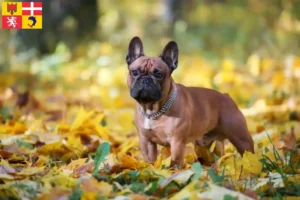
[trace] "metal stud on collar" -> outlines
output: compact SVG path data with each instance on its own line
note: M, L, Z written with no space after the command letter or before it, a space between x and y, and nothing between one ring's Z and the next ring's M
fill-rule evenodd
M141 105L140 108L141 114L145 117L149 119L150 119L154 120L158 118L163 114L169 110L175 99L177 95L177 89L175 85L174 90L171 95L167 102L164 103L162 107L158 112L154 113L148 114L144 112L143 111Z

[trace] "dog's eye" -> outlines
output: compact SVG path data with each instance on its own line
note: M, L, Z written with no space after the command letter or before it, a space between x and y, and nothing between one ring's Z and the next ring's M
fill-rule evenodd
M154 74L155 77L160 79L161 78L163 77L163 74L159 72L158 72Z
M137 76L138 75L138 71L136 70L132 70L131 73L132 76Z

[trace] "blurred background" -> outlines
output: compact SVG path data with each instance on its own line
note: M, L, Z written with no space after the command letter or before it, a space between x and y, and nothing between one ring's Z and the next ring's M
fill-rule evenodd
M95 109L104 109L108 112L132 112L135 102L130 98L126 83L127 75L127 66L125 62L129 41L135 36L140 36L144 43L145 54L151 56L159 55L167 41L176 40L179 46L179 68L172 74L176 81L189 86L198 86L212 88L231 95L242 109L254 108L259 112L268 106L285 105L290 117L299 104L300 87L300 2L296 0L132 0L47 0L43 1L43 30L0 30L0 103L2 116L11 117L30 115L41 116L46 113L49 120L63 119L67 109L74 105L80 105ZM133 126L127 114L120 120L121 126Z

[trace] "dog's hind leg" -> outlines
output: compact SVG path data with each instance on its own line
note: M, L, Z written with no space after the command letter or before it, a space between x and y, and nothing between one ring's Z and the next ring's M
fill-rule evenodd
M220 157L224 155L224 143L223 139L219 137L220 135L219 131L221 130L219 128L215 128L215 129L206 134L200 139L199 139L195 142L195 146L194 146L196 154L198 158L198 161L202 163L203 164L213 164L215 160L214 159L214 154ZM210 149L214 141L216 141L215 146L213 151L211 153Z
M226 138L234 145L239 153L243 156L244 152L247 151L254 153L254 145L253 140L247 128L247 124L245 118L242 113L238 108L229 95L224 95L225 97L222 106L223 107L221 111L220 122L220 126L225 137Z
M204 145L197 143L199 142L195 142L194 145L195 152L197 156L198 161L203 165L210 165L214 163L214 158L213 153L209 151L210 144L209 146L202 146Z

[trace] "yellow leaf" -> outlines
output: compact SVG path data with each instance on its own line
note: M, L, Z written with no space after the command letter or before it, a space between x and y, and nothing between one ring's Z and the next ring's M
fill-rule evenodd
M71 131L76 129L80 127L83 123L95 113L95 111L93 110L87 113L84 109L83 107L80 107L79 113L77 115L71 126Z
M216 144L216 141L214 141L209 149L210 152L213 152L215 148Z
M171 155L170 148L171 147L162 147L161 151L162 159L166 159L167 158Z
M288 181L298 184L300 184L300 174L296 174L288 177Z
M162 155L160 154L154 164L154 167L157 169L161 169L162 165Z
M123 168L128 169L137 169L140 165L139 161L137 161L134 157L121 153L118 154L118 159L119 159Z
M231 175L235 180L239 179L241 175L250 175L248 174L256 175L260 174L262 169L262 164L259 160L261 159L261 156L256 154L252 154L251 152L245 152L243 158L237 158L232 154L223 156L223 157L219 159L218 163L222 162L226 167L226 169L229 175Z
M261 156L256 154L254 154L250 152L246 151L243 156L243 168L245 171L245 173L249 173L248 172L254 175L257 175L261 173L262 169L262 164L259 160L261 159Z
M30 168L25 168L25 169L17 173L17 175L29 176L35 174L39 173L44 172L44 167L28 167Z
M194 163L196 161L197 157L195 153L190 153L186 155L185 156L185 163Z
M83 107L80 107L80 109L76 117L71 126L71 130L73 130L77 128L82 124L85 119L86 115L86 112Z
M80 199L83 200L93 200L97 199L97 192L84 192L81 197Z
M283 83L285 79L284 74L281 70L280 72L277 72L273 75L272 82L273 87L277 88L278 87L282 86Z
M27 129L24 124L17 122L16 122L13 129L13 133L17 134L21 134L24 133Z
M171 200L188 199L200 199L198 198L197 197L197 190L195 190L196 185L198 184L197 181L193 181L191 182L177 193L169 199Z
M0 173L0 179L3 180L13 180L16 178L14 176L7 174Z
M29 132L38 133L48 133L49 131L46 126L44 120L40 119L36 120L33 121L28 129L29 130L31 131Z
M43 155L47 155L60 156L69 151L68 149L63 147L64 146L62 142L55 142L53 143L47 144L38 149L38 152L42 154Z
M105 140L109 140L109 132L107 128L102 126L101 124L100 124L104 117L104 113L102 112L98 114L97 114L94 120L93 121L93 128L94 126L98 136Z
M171 162L171 156L167 157L167 158L162 160L162 165L169 166Z
M275 153L271 150L263 154L267 157L267 158L274 162L278 161L277 160L275 157ZM278 151L280 155L282 155L282 151Z
M4 133L21 134L23 134L27 129L25 125L23 123L10 121L10 122L5 125L1 126L0 127L0 131Z
M228 174L230 176L235 180L239 179L240 176L242 171L241 172L242 167L241 169L242 164L241 159L236 158L234 155L235 154L230 154L230 157L227 155L224 156L219 159L221 160L223 165L226 166L226 171Z
M169 170L163 169L161 170L155 170L155 174L165 177L165 178L171 176L171 172Z
M66 144L67 148L69 148L72 152L76 153L78 157L81 157L83 154L86 148L82 145L80 137L70 136L70 138L69 136Z
M283 199L287 200L300 200L300 197L288 196Z
M85 158L80 158L82 159L73 160L67 165L62 167L62 170L73 170L85 164L87 159Z
M128 150L134 147L138 147L139 141L138 143L138 138L134 138L134 139L127 140L123 143L120 145L120 152L123 153L127 153Z
M59 124L57 127L57 132L60 133L65 133L69 131L70 130L70 126L67 124Z
M78 184L78 180L70 176L63 173L55 168L54 168L44 176L41 179L42 184L43 182L43 187L47 188L45 189L50 189L56 187L67 188L65 189L73 188Z
M81 157L85 150L85 147L82 145L79 137L70 136L66 144L61 143L63 142L58 142L47 144L38 149L38 152L43 155L48 156L50 155L51 156L55 158L58 158L66 160L75 159Z
M34 164L34 167L41 167L48 162L48 157L41 155L40 155L38 159Z

